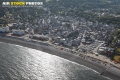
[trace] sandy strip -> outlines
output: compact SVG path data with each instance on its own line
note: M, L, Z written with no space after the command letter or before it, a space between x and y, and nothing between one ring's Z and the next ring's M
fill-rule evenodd
M76 55L72 54L71 54L68 52L62 50L56 49L52 47L47 47L46 44L43 44L41 45L37 43L33 42L34 43L30 42L24 41L17 39L10 38L4 37L0 37L0 41L2 42L14 44L23 46L39 50L46 52L50 54L56 55L72 61L76 62L80 64L88 67L95 70L100 73L101 73L105 70L107 69L105 68L109 68L108 67L92 61L89 61ZM116 68L112 67L110 69L106 71L103 75L104 76L108 77L114 80L120 80L120 76L119 73L120 75L120 70Z

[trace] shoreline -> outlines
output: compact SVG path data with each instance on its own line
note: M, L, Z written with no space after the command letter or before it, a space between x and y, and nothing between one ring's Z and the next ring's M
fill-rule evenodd
M69 60L85 66L94 70L100 73L101 73L107 69L108 67L109 66L105 66L96 62L95 62L88 60L85 59L78 56L74 54L70 54L70 52L68 52L54 48L55 47L50 47L49 43L47 46L45 43L40 44L42 45L38 44L35 44L38 42L31 42L25 41L21 39L21 40L17 38L16 39L8 37L0 37L0 42L2 42L14 44L22 46L27 47L34 49L44 51L42 52L46 52L53 55L57 55L58 56ZM120 69L119 69L112 67L104 73L103 76L107 77L114 80L119 80L120 78L120 74L119 76L120 72Z

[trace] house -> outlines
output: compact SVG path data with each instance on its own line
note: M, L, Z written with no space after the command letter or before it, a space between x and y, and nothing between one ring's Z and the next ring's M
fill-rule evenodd
M91 44L92 40L86 39L84 38L81 40L82 44L87 45Z
M12 29L12 33L13 35L17 35L21 36L25 34L25 31L24 30L20 30Z
M114 48L104 47L99 47L97 51L99 54L110 56L111 55L114 53Z
M79 46L80 44L80 39L75 39L70 42L72 42L72 46Z
M9 23L8 25L9 27L13 27L13 23Z
M2 33L6 32L9 32L9 27L7 25L6 27L0 28L0 32L4 32Z
M25 28L25 32L29 34L34 34L34 29L30 28L27 28L26 30Z
M45 41L48 41L49 39L49 37L44 35L35 34L31 37L34 39Z

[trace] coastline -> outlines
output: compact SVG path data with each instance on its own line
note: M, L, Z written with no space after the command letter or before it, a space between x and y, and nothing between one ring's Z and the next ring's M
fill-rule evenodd
M11 43L12 44L21 45L22 46L31 48L43 51L53 55L56 55L69 60L80 64L88 67L95 70L96 71L100 73L101 73L105 70L107 70L105 69L109 67L107 66L105 66L101 64L88 60L82 58L76 55L72 54L69 53L71 52L68 52L61 50L51 47L50 46L43 43L43 45L41 44L42 45L38 44L37 44L34 42L30 42L21 40L16 38L16 39L11 38L7 37L0 37L0 42ZM106 71L103 75L104 76L108 77L114 80L119 80L120 79L120 75L118 74L120 74L120 70L116 68L112 67L110 69Z

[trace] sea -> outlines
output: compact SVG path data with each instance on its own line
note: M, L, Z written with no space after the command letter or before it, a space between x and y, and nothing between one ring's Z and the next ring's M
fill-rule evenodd
M99 73L89 68L74 62L68 60L54 55L52 55L48 53L33 49L17 45L0 42L0 80L110 80L107 78L99 75Z

